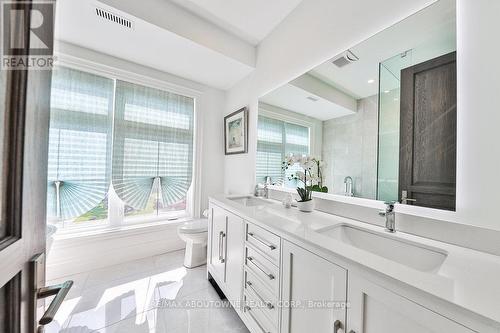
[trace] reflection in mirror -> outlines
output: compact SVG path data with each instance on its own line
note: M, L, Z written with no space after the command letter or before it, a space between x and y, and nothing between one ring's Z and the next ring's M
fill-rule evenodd
M314 179L310 185L320 182L333 194L382 200L449 210L455 210L456 138L456 0L440 0L432 5L342 53L261 98L259 104L256 180L259 184L267 180L288 187L300 186L293 177L300 168L296 165L287 169L282 168L283 161L290 153L296 156L311 155L322 161L321 179Z
M2 70L0 73L0 120L1 118L0 127L0 137L3 143L4 142L5 132L6 107L5 100L7 89L7 72ZM0 162L0 173L3 177L0 177L0 187L2 190L4 186L3 181L4 167L3 162L4 158L4 149L3 145L0 145L0 156L3 158ZM0 214L0 241L7 236L7 224L3 217ZM4 199L3 192L0 192L0 211L2 211L2 207Z

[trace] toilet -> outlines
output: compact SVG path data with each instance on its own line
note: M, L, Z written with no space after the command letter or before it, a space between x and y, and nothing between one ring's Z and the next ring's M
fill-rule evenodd
M178 234L181 239L186 242L184 265L187 268L194 268L206 264L208 229L208 219L200 219L188 222L178 227Z

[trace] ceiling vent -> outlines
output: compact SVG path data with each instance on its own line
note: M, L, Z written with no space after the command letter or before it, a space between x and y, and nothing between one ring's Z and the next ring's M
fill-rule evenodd
M134 23L130 20L106 10L99 8L95 8L96 12L96 15L100 17L116 24L118 24L124 27L132 29Z
M317 98L312 96L308 96L307 99L311 101L316 102L320 99Z
M345 52L339 57L333 60L332 63L338 67L341 68L351 63L355 62L359 60L359 58L349 50L348 50Z

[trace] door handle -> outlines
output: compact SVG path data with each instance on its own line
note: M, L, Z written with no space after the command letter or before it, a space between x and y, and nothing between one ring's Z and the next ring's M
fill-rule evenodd
M342 327L342 322L340 320L336 320L334 323L334 333L343 333L344 331Z
M221 263L225 263L225 259L224 254L225 254L224 247L224 242L225 244L224 240L226 236L227 235L223 232L221 232L222 245L221 248Z
M403 189L402 194L401 203L407 205L409 201L410 202L414 202L418 201L416 199L408 198L408 191L404 190Z
M219 232L218 241L218 258L220 263L222 259L222 250L221 252L222 244L222 237L221 237L223 233L222 231Z
M64 300L67 295L73 284L73 281L69 280L61 284L47 287L44 287L37 290L37 299L43 299L51 296L56 295L43 315L39 322L40 325L46 325L52 322L57 312Z

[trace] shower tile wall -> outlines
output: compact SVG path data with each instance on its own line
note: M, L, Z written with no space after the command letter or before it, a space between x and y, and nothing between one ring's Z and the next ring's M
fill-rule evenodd
M323 122L323 158L327 164L324 170L325 183L329 188L329 193L344 194L344 178L348 176L352 177L354 182L354 196L359 197L376 199L377 169L377 146L378 110L377 105L378 101L377 94L363 99L358 100L358 110L356 114L333 119Z

